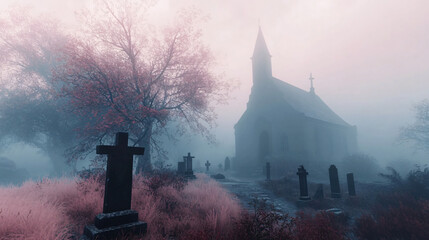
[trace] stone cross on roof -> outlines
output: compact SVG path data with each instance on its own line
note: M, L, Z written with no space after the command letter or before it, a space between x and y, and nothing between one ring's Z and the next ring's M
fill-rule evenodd
M314 95L315 91L313 86L313 82L314 78L312 77L312 73L310 73L310 77L309 78L311 85L310 89L310 93L313 93Z
M107 213L125 210L129 210L131 207L132 175L133 165L133 155L144 155L144 148L138 147L128 147L128 133L120 132L116 134L115 146L100 145L96 147L96 154L108 154L106 175L106 179L103 210L103 213Z

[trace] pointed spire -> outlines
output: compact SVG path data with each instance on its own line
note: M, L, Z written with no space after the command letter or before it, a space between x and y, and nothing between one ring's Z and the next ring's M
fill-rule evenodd
M253 84L263 84L267 82L272 76L271 56L269 52L260 26L259 27L258 33L253 54L252 59Z
M313 86L313 82L314 78L312 77L312 73L310 73L310 77L309 78L311 85L310 89L310 93L315 94L315 91Z
M252 58L259 57L271 57L270 53L269 52L260 26L259 27L259 28L256 42Z

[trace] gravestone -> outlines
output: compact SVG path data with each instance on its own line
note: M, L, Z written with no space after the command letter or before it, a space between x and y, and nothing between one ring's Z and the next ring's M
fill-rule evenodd
M122 234L141 234L146 233L147 227L147 223L138 221L138 213L131 209L132 179L133 161L133 155L144 155L144 148L138 147L128 147L128 133L120 132L116 134L115 145L111 146L100 145L96 147L96 154L108 154L104 196L103 213L96 216L94 224L85 226L84 235L81 239L115 239Z
M270 181L271 179L270 162L267 162L266 165L266 177L267 179L265 180Z
M226 171L230 170L230 161L229 157L226 157L224 163L224 170Z
M185 162L178 162L178 174L182 174L181 175L185 174Z
M338 171L335 165L331 165L329 169L330 186L331 190L331 197L334 198L341 198L340 186L339 182Z
M185 177L189 178L194 179L196 178L194 174L193 175L192 163L192 159L195 157L190 155L192 154L188 153L188 155L183 157L185 164Z
M209 170L210 165L211 165L209 161L208 160L205 164L206 168L207 173Z
M300 200L305 200L303 201L311 200L311 198L309 196L308 192L307 177L308 173L303 166L302 164L298 169L297 175L299 176L300 194Z
M353 173L349 173L347 174L347 178L348 190L349 196L356 196L355 187L354 178Z
M316 191L314 195L313 199L318 200L320 200L324 199L323 184L318 184L317 187Z

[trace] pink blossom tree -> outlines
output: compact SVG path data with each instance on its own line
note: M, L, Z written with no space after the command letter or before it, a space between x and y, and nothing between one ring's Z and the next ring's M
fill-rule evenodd
M180 12L171 25L160 30L146 23L144 16L150 6L146 1L135 3L133 1L102 1L97 9L83 13L85 31L70 41L66 49L65 64L55 70L55 80L64 84L60 96L70 98L70 109L81 118L86 118L86 125L80 129L82 140L72 151L77 156L95 149L94 145L110 139L116 131L126 131L130 133L130 138L134 145L146 147L147 151L137 162L137 173L151 170L151 150L159 149L157 137L168 132L166 126L170 122L174 122L181 127L180 131L189 128L209 137L209 129L215 117L211 103L224 98L226 87L212 71L213 59L209 50L202 42L200 28L195 24L200 18L196 12L186 11Z
M159 143L159 136L166 134L171 138L190 129L210 138L209 130L215 117L212 103L225 99L225 92L228 88L213 71L213 57L201 38L201 30L195 23L202 19L195 11L182 11L174 19L173 23L163 28L152 26L145 17L152 5L152 1L140 1L123 0L119 1L95 1L97 8L83 11L80 15L81 22L78 29L66 28L59 20L42 17L34 17L21 9L0 20L2 31L0 38L0 69L1 75L0 128L3 133L0 140L22 141L33 145L47 152L54 164L61 164L66 149L69 161L85 157L95 149L95 145L110 140L116 131L126 131L130 133L132 144L146 147L146 154L138 160L137 172L151 169L151 152L163 153ZM57 172L63 171L59 166Z

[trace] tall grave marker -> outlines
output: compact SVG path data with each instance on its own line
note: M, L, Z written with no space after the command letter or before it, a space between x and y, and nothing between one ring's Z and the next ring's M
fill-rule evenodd
M193 179L195 179L196 178L194 174L193 175L192 162L193 158L195 158L195 157L190 155L192 154L188 152L188 154L187 156L183 156L183 162L182 169L184 165L184 172L182 172L186 178ZM179 162L179 168L181 164ZM179 173L181 173L180 170Z
M206 164L205 162L206 170L208 172L209 172L209 168L211 165L209 161L207 160Z
M271 181L271 169L270 162L266 162L266 176L267 174L266 178L268 178L265 180L270 181Z
M185 162L178 162L178 174L184 175L185 173Z
M229 157L226 157L224 161L224 170L226 171L230 170L231 167L230 166L231 162L230 164L230 160Z
M335 165L331 165L329 169L330 186L331 190L331 197L334 198L341 198L340 186L339 182L338 171Z
M306 201L307 200L311 200L311 198L309 196L308 192L307 177L308 173L303 166L302 164L298 169L297 175L299 176L300 194L300 198L298 199Z
M348 190L349 196L356 196L355 185L354 181L354 177L353 173L348 173L347 176Z
M138 147L128 147L128 133L120 132L116 134L115 145L111 146L100 145L96 147L96 154L108 154L107 164L105 188L104 196L103 213L96 216L94 224L85 226L84 235L81 239L115 239L122 234L141 234L146 232L147 228L147 223L138 221L138 213L131 209L132 179L133 161L133 155L144 155L144 148Z

